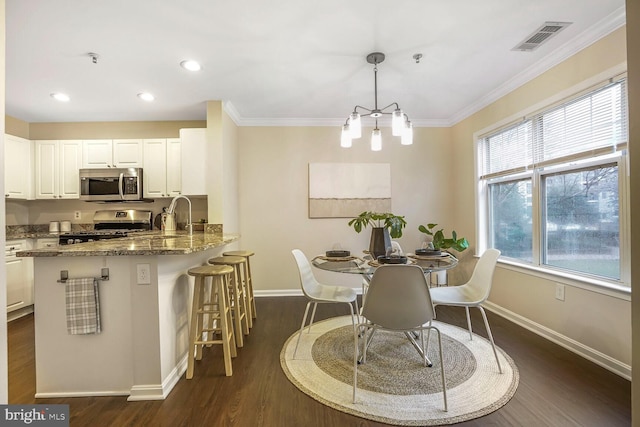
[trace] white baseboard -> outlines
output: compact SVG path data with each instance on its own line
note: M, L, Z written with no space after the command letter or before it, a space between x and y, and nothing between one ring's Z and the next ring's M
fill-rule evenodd
M255 297L268 297L291 296L304 296L300 288L297 289L293 289L271 290L255 290L254 293Z
M164 400L175 386L180 379L182 375L186 370L187 366L187 355L185 355L178 364L171 372L163 382L162 384L136 385L131 388L127 401Z
M34 312L34 305L30 305L7 313L7 322L10 322L17 319L32 313Z
M255 290L254 293L255 297L269 297L292 296L303 296L301 289L283 289L279 290ZM361 288L354 288L357 294L361 294L362 292Z
M166 397L162 386L158 384L158 385L151 384L149 385L137 385L132 387L128 396L127 401L139 401L160 400L164 400Z
M630 381L631 379L631 366L609 356L557 332L520 315L488 301L482 305L494 313L554 343L559 345L600 366Z

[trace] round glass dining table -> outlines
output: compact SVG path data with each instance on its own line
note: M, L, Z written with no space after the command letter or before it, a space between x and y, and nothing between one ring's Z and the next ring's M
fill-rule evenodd
M363 276L362 285L362 291L363 305L365 299L369 283L376 269L380 264L376 261L369 259L363 259L355 256L343 257L329 257L322 255L312 258L312 265L322 270L342 273L355 274L359 274ZM425 274L429 287L431 287L431 274L429 273L450 269L454 267L458 264L458 259L446 252L439 256L420 256L412 254L407 254L407 264L414 264L420 266ZM423 350L420 345L417 344L416 339L419 335L415 332L405 332L405 334L413 346L422 357L424 357ZM432 366L431 361L427 358L428 366Z
M360 258L355 256L343 257L329 257L322 255L315 257L312 261L313 266L323 270L342 273L359 274L366 276L372 276L376 268L380 265L377 261ZM414 264L420 266L423 270L425 274L450 269L454 267L458 264L458 259L446 252L438 256L422 256L411 254L407 254L408 264Z

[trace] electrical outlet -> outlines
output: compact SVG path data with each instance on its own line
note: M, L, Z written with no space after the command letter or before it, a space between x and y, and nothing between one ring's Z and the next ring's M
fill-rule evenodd
M74 219L81 219L81 211L75 211L74 214Z
M557 300L564 301L565 299L565 286L564 284L556 283L556 286L555 297Z
M148 264L137 264L137 284L142 285L151 283L150 272L150 265Z

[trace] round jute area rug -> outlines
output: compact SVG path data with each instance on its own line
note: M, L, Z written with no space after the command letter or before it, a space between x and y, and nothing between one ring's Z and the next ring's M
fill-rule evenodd
M515 393L520 378L513 360L498 347L498 354L503 371L500 375L490 342L476 334L471 341L467 330L439 322L432 323L442 332L445 373L447 381L448 412L444 412L440 376L441 361L438 354L436 334L432 332L428 355L434 366L425 368L416 350L402 333L377 332L367 352L367 362L358 367L357 403L352 402L353 380L353 332L350 315L326 320L312 325L311 332L303 331L295 361L292 357L298 336L297 332L288 338L280 354L281 366L288 379L300 390L316 400L337 410L367 419L389 424L412 426L453 424L486 415L505 405Z

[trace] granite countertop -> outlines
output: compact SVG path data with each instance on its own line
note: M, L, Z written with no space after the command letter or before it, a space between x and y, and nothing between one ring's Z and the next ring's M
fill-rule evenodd
M44 257L67 256L116 256L139 255L184 255L203 251L225 245L239 239L239 235L228 235L199 232L194 232L192 236L183 231L168 232L158 231L136 233L135 236L69 245L62 245L55 247L20 251L15 254L20 257Z
M6 240L34 239L45 238L53 238L58 239L60 235L66 232L49 232L49 224L32 224L30 225L14 225L6 226L5 232ZM71 224L71 232L76 232L93 230L94 226L92 222L87 224Z
M53 238L58 239L62 233L58 232L59 233L47 232L39 232L37 231L33 232L11 233L6 235L6 241L12 240L31 239L49 238Z

